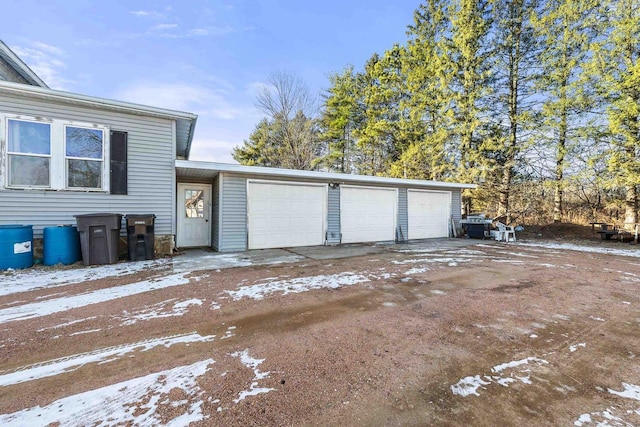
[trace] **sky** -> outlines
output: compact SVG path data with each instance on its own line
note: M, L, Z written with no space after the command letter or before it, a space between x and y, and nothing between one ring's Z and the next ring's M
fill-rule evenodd
M53 89L195 113L198 118L190 159L195 160L235 163L231 155L233 147L243 143L263 116L255 106L256 93L267 84L269 76L276 72L291 73L305 82L311 93L318 96L329 87L328 76L352 65L360 71L368 58L406 40L406 28L412 21L413 12L421 2L417 0L326 0L320 1L278 0L193 0L173 1L3 0L3 23L0 29L0 38Z

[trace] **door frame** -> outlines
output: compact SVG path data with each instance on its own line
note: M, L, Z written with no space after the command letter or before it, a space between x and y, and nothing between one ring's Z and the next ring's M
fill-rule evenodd
M182 212L184 208L184 201L182 195L183 190L186 188L203 189L208 196L208 206L206 206L204 210L206 228L207 244L202 246L210 247L212 238L212 184L198 183L179 182L177 183L176 206L176 247L202 247L200 246L194 246L182 245L181 237L183 233L185 225L185 218Z

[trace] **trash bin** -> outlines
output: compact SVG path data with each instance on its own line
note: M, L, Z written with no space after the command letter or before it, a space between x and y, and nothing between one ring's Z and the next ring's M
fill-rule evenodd
M96 213L92 214L75 215L77 223L77 227L80 237L82 257L84 265L89 265L112 264L117 263L119 259L119 238L121 226L122 215L109 213Z
M60 263L66 265L72 264L81 259L80 244L79 235L76 226L66 225L62 225L54 227L45 227L43 230L43 265L54 265Z
M125 218L127 227L127 238L129 261L150 260L154 259L154 228L155 214L127 214Z
M28 268L33 266L33 254L32 250L33 242L33 231L31 225L23 225L13 224L11 225L0 225L0 270L13 269L19 269Z

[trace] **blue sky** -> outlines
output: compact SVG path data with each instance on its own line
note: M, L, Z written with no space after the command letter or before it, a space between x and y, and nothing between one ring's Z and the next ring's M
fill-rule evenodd
M254 106L256 91L263 86L271 73L278 71L293 73L307 83L312 93L319 94L329 86L327 76L351 64L360 70L368 58L406 40L405 32L420 1L401 0L247 1L220 0L146 1L62 1L4 0L0 37L52 88L78 93L192 112L199 115L191 156L192 160L232 162L231 149L247 138L262 116Z

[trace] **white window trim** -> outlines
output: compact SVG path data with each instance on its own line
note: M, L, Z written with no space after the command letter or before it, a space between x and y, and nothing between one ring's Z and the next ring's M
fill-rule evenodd
M6 167L6 183L8 188L44 189L50 189L52 182L53 147L53 128L50 122L40 120L21 118L7 117L6 121L2 120L6 125L6 131L4 132L6 144L6 155L4 156ZM24 122L48 124L49 128L50 139L49 140L49 154L26 153L14 152L10 152L9 147L9 128L8 124L10 120ZM42 185L12 186L9 184L11 178L10 173L9 156L17 156L34 157L49 158L49 185Z
M30 116L5 114L0 116L0 184L8 189L69 191L74 192L86 192L109 193L110 189L109 171L110 167L110 130L109 126L85 122L58 119L40 118ZM46 123L50 125L51 135L50 172L50 186L46 187L38 186L17 186L9 184L8 157L8 120L18 120L32 122ZM102 162L102 188L79 188L67 186L67 165L65 131L66 126L102 130L103 136L102 159L86 159Z
M65 123L63 126L63 135L64 173L64 182L66 190L75 191L103 191L108 177L107 171L107 167L105 167L105 162L106 154L105 150L106 132L104 128L97 126L82 126L75 124ZM67 127L71 127L85 129L96 129L102 131L102 155L100 159L92 158L87 158L71 156L66 156L67 131ZM100 188L84 187L68 187L69 177L69 173L68 160L80 160L100 162L102 163L102 173L101 179L102 187Z

